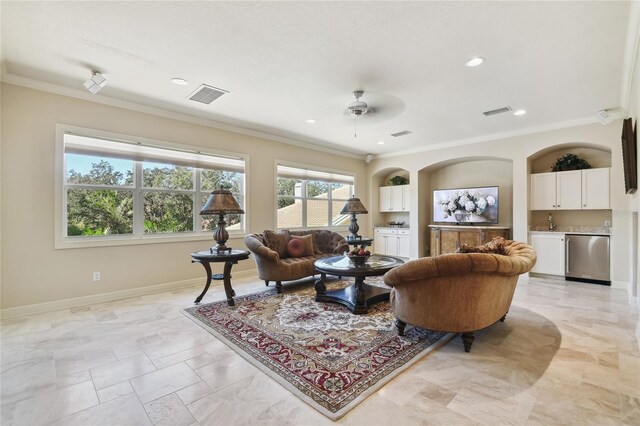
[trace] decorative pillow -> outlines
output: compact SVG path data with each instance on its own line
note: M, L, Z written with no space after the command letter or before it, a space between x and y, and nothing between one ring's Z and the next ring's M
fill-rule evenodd
M264 230L263 233L264 239L267 247L277 252L280 258L287 258L287 245L289 241L290 237L288 230L283 230L279 232L269 231L271 230Z
M305 242L300 238L295 238L292 236L287 245L287 251L289 256L296 258L305 256L305 249L306 251Z
M462 244L456 251L456 253L488 253L505 255L506 254L504 246L506 242L503 237L495 237L489 242L483 245L479 246L471 246L466 244Z
M298 239L302 241L303 241L305 248L304 252L304 256L313 256L314 254L314 241L313 234L308 234L301 236L291 235L290 239Z

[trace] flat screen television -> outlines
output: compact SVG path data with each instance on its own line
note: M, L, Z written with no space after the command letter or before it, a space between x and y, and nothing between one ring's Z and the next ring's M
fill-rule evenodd
M438 189L433 191L433 221L439 223L454 223L462 225L485 224L498 224L498 186L492 186L490 187L460 188L454 189Z
M637 144L636 135L632 123L632 118L628 118L623 121L622 136L622 145L623 163L625 187L625 192L628 194L632 194L636 192L638 175L637 170Z

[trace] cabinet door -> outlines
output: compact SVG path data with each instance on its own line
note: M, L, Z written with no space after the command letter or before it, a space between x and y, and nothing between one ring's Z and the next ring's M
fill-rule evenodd
M379 187L379 212L385 212L392 211L391 205L392 201L391 196L391 187Z
M401 186L402 190L402 211L410 211L410 185L405 185Z
M375 230L374 239L374 243L373 252L377 254L383 254L381 255L387 254L386 251L386 239L384 234L379 232L379 230Z
M575 171L556 172L556 208L559 210L580 210L582 207L582 192L581 188L582 182L582 172L579 170Z
M472 230L468 231L459 231L459 245L466 244L472 246L476 246L480 245L480 230Z
M408 258L410 257L410 236L407 234L398 234L397 239L397 248L398 246L397 254L398 256Z
M402 186L390 186L390 211L402 211L403 201L403 195Z
M531 175L531 210L552 210L556 209L556 173L540 173Z
M385 254L392 256L397 256L398 254L398 236L394 234L388 234L390 235L385 235L386 243L386 252Z
M485 244L489 242L494 238L499 236L505 238L505 239L509 239L509 231L508 229L500 230L502 229L497 230L487 229L488 230L484 230L481 234L482 236L481 240L482 238L481 244Z
M440 232L440 245L438 254L454 253L458 246L458 230L448 230L442 229Z
M610 207L609 199L610 177L610 168L598 168L596 169L590 169L582 170L582 209L609 209Z
M545 234L531 234L530 237L531 244L535 249L537 256L537 261L532 272L564 276L565 272L565 252L564 234Z

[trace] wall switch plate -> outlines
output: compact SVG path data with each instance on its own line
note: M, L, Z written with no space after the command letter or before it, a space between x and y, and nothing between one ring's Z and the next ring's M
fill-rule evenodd
M94 272L93 275L93 280L94 282L99 281L100 281L101 277L101 273L99 272Z

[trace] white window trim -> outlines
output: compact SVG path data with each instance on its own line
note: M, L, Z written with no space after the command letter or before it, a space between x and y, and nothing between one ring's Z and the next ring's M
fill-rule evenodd
M295 167L293 168L306 169L330 174L333 173L342 175L353 176L353 189L356 193L356 185L358 181L357 176L354 172L337 169L333 169L319 166L290 162L275 159L274 162L274 204L275 208L273 229L284 229L286 228L278 228L277 217L277 203L279 195L278 194L277 182L278 178L278 166ZM325 226L308 228L310 227L291 227L285 229L295 230L305 230L309 229L318 230L329 230L340 233L343 233L348 231L349 224L339 226ZM306 202L303 205L303 221L306 216ZM321 179L308 179L311 180L323 180Z
M56 127L55 150L55 204L54 220L55 244L55 249L65 249L99 247L183 242L196 241L211 241L213 245L212 231L197 231L168 234L160 233L156 234L134 235L111 235L92 238L80 237L67 237L64 226L66 222L64 215L66 199L63 181L65 172L64 157L64 133L72 133L90 137L134 142L165 148L242 159L245 163L244 174L244 203L243 228L239 230L228 230L231 239L242 239L245 235L250 212L249 199L249 155L219 150L213 150L205 147L182 144L135 136L57 123ZM172 190L169 192L181 192L178 190ZM196 194L194 202L198 202Z

